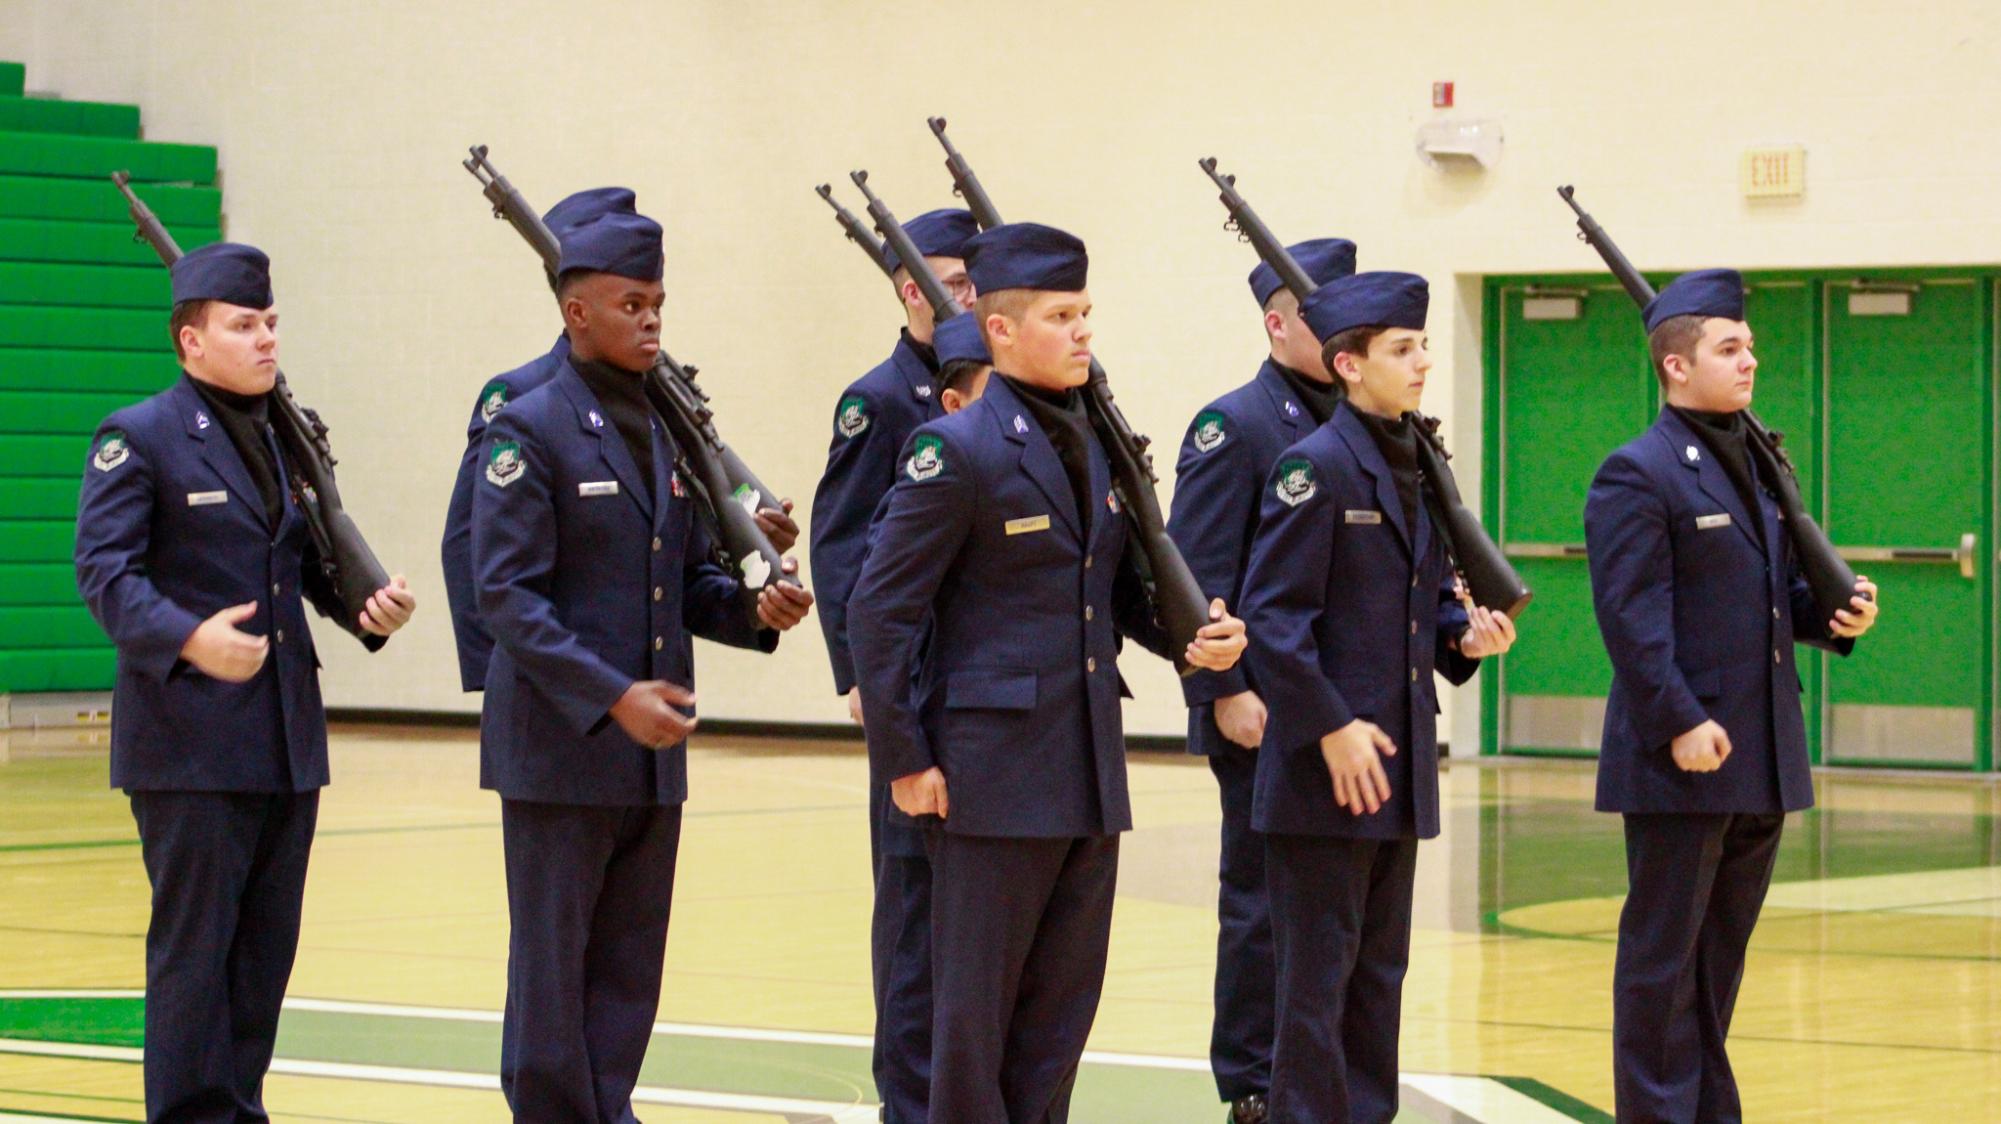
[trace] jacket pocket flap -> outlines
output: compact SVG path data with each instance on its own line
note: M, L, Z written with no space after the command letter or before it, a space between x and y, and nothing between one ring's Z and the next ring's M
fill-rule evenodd
M1036 700L1037 674L1031 670L999 669L977 669L957 672L950 675L947 685L946 706L952 708L1033 709Z

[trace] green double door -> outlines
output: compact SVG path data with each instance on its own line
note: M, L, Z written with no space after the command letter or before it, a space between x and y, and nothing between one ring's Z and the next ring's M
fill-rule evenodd
M1816 762L1981 769L1993 768L1993 575L1996 280L1990 271L1900 272L1896 276L1841 274L1747 275L1747 312L1759 361L1755 410L1785 437L1808 502L1850 564L1881 587L1882 621L1847 660L1801 649L1807 723ZM1490 278L1486 291L1487 415L1486 518L1538 597L1523 621L1523 639L1487 679L1483 749L1488 752L1590 755L1597 750L1611 672L1593 614L1583 535L1583 505L1590 480L1606 454L1649 427L1661 405L1635 305L1611 280L1592 277Z

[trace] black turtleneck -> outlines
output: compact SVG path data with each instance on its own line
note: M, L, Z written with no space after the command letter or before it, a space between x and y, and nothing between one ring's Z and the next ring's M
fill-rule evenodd
M1416 443L1418 438L1409 415L1403 415L1394 420L1381 417L1357 408L1355 414L1374 439L1389 466L1405 520L1414 541L1420 494L1420 485Z
M1324 424L1332 415L1334 409L1342 397L1339 386L1333 382L1321 382L1293 369L1273 358L1271 363L1305 408L1316 424Z
M1747 423L1741 411L1717 412L1670 406L1695 432L1704 445L1715 455L1725 471L1752 521L1752 534L1763 542L1763 516L1752 466Z
M600 361L573 358L573 365L594 396L607 412L638 467L649 501L652 497L654 467L653 462L652 435L654 412L645 395L644 375Z
M1080 395L1076 389L1052 390L1033 386L1006 375L1000 375L1016 393L1051 442L1069 480L1081 526L1091 526L1092 516L1088 443L1092 438Z
M901 330L902 342L916 354L934 377L939 373L939 362L933 345L916 339L907 327Z
M253 395L240 394L189 376L200 395L210 407L249 473L258 492L268 524L275 531L282 517L284 498L283 477L276 460L275 441L269 434L269 392Z

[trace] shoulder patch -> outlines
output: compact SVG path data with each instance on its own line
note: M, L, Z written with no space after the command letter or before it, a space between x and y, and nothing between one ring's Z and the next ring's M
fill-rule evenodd
M94 449L91 462L94 468L102 472L109 472L119 467L129 459L130 453L129 442L125 433L121 430L108 430L99 439Z
M860 395L846 397L842 400L837 412L836 427L839 434L845 438L852 438L859 435L869 427L871 420L867 412L867 400Z
M485 472L488 482L503 488L518 480L525 469L525 460L518 442L510 441L495 441L492 446Z
M1285 504L1295 507L1313 497L1317 490L1317 484L1311 462L1304 458L1290 458L1280 463L1276 476L1275 495Z
M1198 452L1207 453L1224 443L1227 437L1223 415L1217 411L1205 411L1196 417L1193 429L1192 442Z
M509 389L505 383L495 379L487 384L481 394L479 412L484 421L490 422L509 401Z
M906 473L913 482L921 482L937 476L944 469L943 440L933 435L922 435L916 439L912 455L906 465Z

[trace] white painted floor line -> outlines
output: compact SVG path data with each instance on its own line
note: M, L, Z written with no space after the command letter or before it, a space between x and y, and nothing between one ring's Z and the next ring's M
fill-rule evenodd
M1485 1077L1462 1075L1412 1074L1401 1074L1401 1081L1451 1109L1487 1124L1576 1124L1574 1118L1496 1081Z

